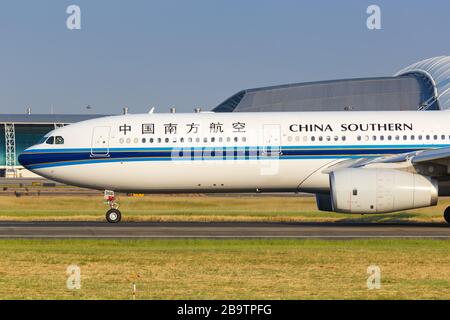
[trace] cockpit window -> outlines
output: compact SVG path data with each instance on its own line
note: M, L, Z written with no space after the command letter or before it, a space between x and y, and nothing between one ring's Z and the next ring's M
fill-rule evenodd
M55 139L55 144L64 144L64 138L61 136L56 136Z
M50 137L41 140L44 141L45 141L46 144L52 144L50 145L56 144L60 144L58 145L64 144L64 138L61 136L50 136ZM46 141L44 140L46 139Z

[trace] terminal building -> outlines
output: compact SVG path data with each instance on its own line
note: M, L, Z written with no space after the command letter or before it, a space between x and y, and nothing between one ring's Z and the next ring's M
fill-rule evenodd
M235 94L213 109L214 112L259 112L282 111L334 111L357 110L361 111L386 110L437 110L450 109L450 56L442 56L421 61L403 69L392 76L383 77L337 80L290 84L259 88L243 90Z
M290 84L243 90L233 95L211 110L215 112L256 112L291 111L343 111L420 110L450 110L450 56L441 56L424 60L411 65L397 72L393 76L336 80ZM40 140L42 136L57 127L80 121L99 117L104 115L39 115L26 114L22 115L0 115L0 176L13 177L24 177L33 175L18 165L17 157L25 149Z

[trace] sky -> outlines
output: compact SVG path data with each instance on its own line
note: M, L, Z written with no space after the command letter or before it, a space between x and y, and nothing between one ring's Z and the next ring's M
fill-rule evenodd
M27 0L1 0L0 5L0 113L25 113L27 107L31 107L33 113L98 114L118 114L126 105L132 113L147 112L151 106L158 112L168 112L170 107L176 107L178 112L192 112L196 106L208 110L242 89L289 83L375 76L389 76L412 63L431 57L450 54L450 0L423 1L413 0L380 1L350 0L337 1L263 0L122 0ZM381 30L368 30L366 23L368 18L367 7L372 4L379 5L381 12ZM81 11L81 29L69 30L66 22L70 15L65 12L70 5L78 5Z

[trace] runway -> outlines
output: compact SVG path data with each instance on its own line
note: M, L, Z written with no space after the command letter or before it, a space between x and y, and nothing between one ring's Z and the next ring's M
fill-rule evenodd
M386 224L380 223L300 223L218 222L211 223L185 222L125 222L114 225L103 222L0 222L0 238L6 239L23 238L54 239L73 238L114 239L148 239L159 238L163 239L184 238L236 239L253 238L294 238L305 239L309 238L330 239L401 238L417 238L450 239L450 225L435 223Z

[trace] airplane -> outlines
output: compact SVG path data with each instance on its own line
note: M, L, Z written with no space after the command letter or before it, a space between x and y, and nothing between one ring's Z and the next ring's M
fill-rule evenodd
M213 113L128 114L91 119L55 129L44 136L41 141L25 150L19 157L19 162L26 168L43 177L66 184L95 189L104 191L109 208L106 214L106 221L117 224L121 219L116 193L227 193L304 192L316 194L318 210L343 213L374 214L394 212L437 205L439 196L450 196L450 113L445 111L342 111L338 112L307 112ZM444 212L444 219L450 224L450 206Z

